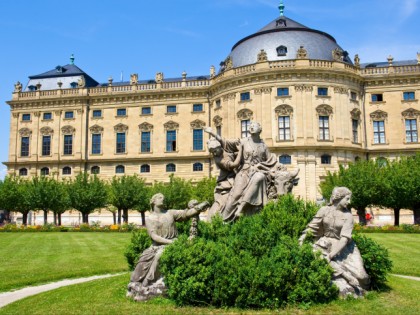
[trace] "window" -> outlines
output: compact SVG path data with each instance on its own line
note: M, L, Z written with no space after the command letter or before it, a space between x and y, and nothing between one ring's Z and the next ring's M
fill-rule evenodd
M116 153L125 153L126 151L126 134L124 133L117 133L116 136Z
M29 137L21 137L21 151L20 153L21 157L28 157L29 155L29 141L30 143Z
M277 52L277 55L280 56L286 56L287 54L287 47L282 45L283 46L280 46L276 48Z
M279 131L279 139L280 141L285 140L290 140L290 116L280 116L278 117Z
M22 121L30 121L31 119L31 114L22 114Z
M72 111L66 111L64 117L66 119L73 119L74 117L74 112Z
M70 85L71 89L72 87L73 89L78 87L78 83L76 82L71 82Z
M51 136L43 136L42 139L42 156L50 156L51 154Z
M127 114L126 108L121 108L117 109L117 116L126 116Z
M63 151L64 155L70 155L72 154L73 136L71 135L64 135L64 149Z
M50 112L45 112L47 113L43 113L43 120L51 120L52 118L52 113Z
M371 97L371 101L374 102L382 102L383 100L383 95L381 94L372 94Z
M175 172L176 170L176 165L172 163L168 164L166 166L166 172Z
M219 99L215 101L215 104L216 108L222 107L221 106L221 100Z
M283 154L285 155L281 155L279 158L279 162L282 164L291 164L291 156L289 155Z
M220 125L218 126L216 126L216 134L219 136L221 136L222 132L222 129Z
M101 134L92 134L92 154L100 154L101 152Z
M407 101L410 100L415 100L415 92L404 92L403 95L403 100Z
M176 130L167 130L166 141L166 151L168 152L172 152L176 151L177 147L176 146Z
M241 138L245 138L249 136L250 136L249 129L250 124L250 120L242 120L241 123Z
M353 91L351 91L350 94L350 99L356 101L357 99L357 93Z
M117 165L115 169L115 173L118 174L124 174L125 172L125 167L122 165Z
M98 166L95 166L91 167L91 174L100 174L100 167Z
M153 112L151 112L151 107L142 107L141 110L141 114L144 115L149 115Z
M194 129L193 132L193 149L194 151L198 151L203 150L203 130L201 129Z
M151 132L149 131L145 131L141 132L141 152L151 152Z
M177 111L176 105L168 105L167 108L167 113L176 113Z
M240 101L249 101L250 99L250 92L242 92L244 93L240 93Z
M321 156L321 164L331 164L331 156L326 154L325 154Z
M31 85L29 86L28 87L29 91L36 91L37 90L36 86L32 85Z
M49 168L47 167L43 167L45 168L41 168L40 172L41 176L48 176L49 174Z
M319 140L328 140L330 139L329 132L329 116L319 116Z
M318 96L328 96L328 88L322 87L318 87Z
M71 175L72 172L71 167L66 166L66 168L65 166L62 170L62 174L65 175Z
M102 110L93 110L92 113L92 117L97 118L101 118L102 116Z
M373 121L374 139L374 144L385 144L386 141L385 136L385 132L384 121Z
M359 143L358 130L359 121L355 119L352 119L352 130L353 142L355 143Z
M417 143L418 141L417 122L417 120L415 119L407 119L405 120L406 134L406 142L409 143Z
M202 112L203 110L203 104L193 104L193 112Z
M28 170L26 168L22 168L20 169L19 170L19 176L27 176L28 174Z
M193 171L196 172L203 171L203 164L198 162L197 162L193 164Z
M150 165L146 164L142 165L141 165L140 169L140 173L150 173Z
M277 96L288 96L289 94L289 88L277 88Z

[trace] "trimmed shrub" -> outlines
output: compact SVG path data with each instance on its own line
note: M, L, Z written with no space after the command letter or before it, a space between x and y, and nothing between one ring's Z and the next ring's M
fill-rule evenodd
M124 254L127 260L130 270L134 270L137 264L140 254L146 249L152 245L152 240L148 234L146 229L139 229L132 232L131 240L129 244L126 249Z

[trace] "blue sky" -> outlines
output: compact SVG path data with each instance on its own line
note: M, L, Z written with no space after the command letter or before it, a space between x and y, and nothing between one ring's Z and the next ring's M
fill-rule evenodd
M164 72L165 77L179 77L184 70L190 75L207 75L211 65L217 66L229 53L231 48L238 40L259 30L278 16L279 0L118 0L76 0L70 1L44 0L32 1L0 0L0 7L0 114L0 161L7 161L10 120L9 106L5 102L11 99L14 83L19 80L24 86L28 81L28 76L42 73L61 65L68 65L70 54L75 54L75 64L102 84L111 75L115 81L120 80L122 71L124 79L128 81L130 73L138 73L140 79L153 79L156 72ZM306 26L329 33L353 57L358 52L362 62L385 61L390 53L397 60L416 59L416 53L420 51L420 0L358 0L348 1L326 0L284 0L286 16ZM5 166L0 164L0 180L5 175Z

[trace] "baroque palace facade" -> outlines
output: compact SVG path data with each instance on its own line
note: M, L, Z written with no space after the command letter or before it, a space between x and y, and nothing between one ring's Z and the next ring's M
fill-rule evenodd
M216 176L218 172L206 148L207 135L202 128L210 126L225 138L245 137L251 120L259 121L263 128L261 136L270 149L289 170L300 169L300 182L293 192L308 200L315 200L321 196L317 187L327 173L358 159L396 158L401 155L412 154L420 149L418 139L420 79L420 54L416 59L407 61L394 61L391 56L384 62L361 64L357 54L352 61L331 35L304 26L284 16L281 10L280 16L259 31L237 42L218 71L211 66L209 75L190 77L184 72L180 78L166 79L163 73L157 73L153 80L140 81L136 74L132 74L129 82L114 82L110 77L107 83L100 84L74 64L74 57L69 65L61 66L40 75L30 76L26 88L18 81L9 103L11 111L9 157L7 163L8 173L23 176L49 175L59 178L71 178L84 170L106 179L125 174L138 174L148 182L168 180L170 174L195 181L210 175Z

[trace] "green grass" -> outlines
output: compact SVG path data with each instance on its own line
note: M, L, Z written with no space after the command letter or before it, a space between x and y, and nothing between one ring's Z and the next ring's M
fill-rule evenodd
M123 253L130 239L131 233L46 233L0 233L0 255L1 259L0 270L0 292L8 291L12 289L69 278L76 278L99 274L114 273L129 270Z
M407 275L420 277L420 234L399 234L377 233L364 234L370 238L371 238L388 249L390 254L391 259L393 262L393 268L392 273L404 275Z
M233 309L222 309L190 307L178 308L170 301L166 299L158 299L147 302L137 303L125 297L126 287L129 280L129 273L115 277L62 288L24 299L0 309L0 314L113 314L238 314L272 314L273 310L257 311ZM391 314L400 314L409 315L420 314L420 307L418 301L420 294L420 282L395 277L391 277L390 285L391 291L380 293L370 293L366 299L339 300L327 305L319 305L300 307L292 307L274 312L278 314Z

